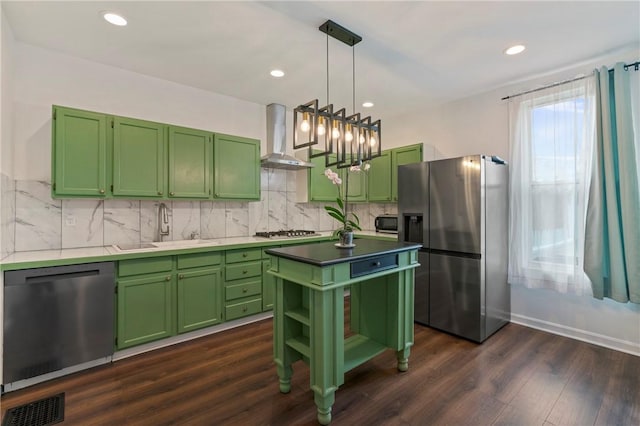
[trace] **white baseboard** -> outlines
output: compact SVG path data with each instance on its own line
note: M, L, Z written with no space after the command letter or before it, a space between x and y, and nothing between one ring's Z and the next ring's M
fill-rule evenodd
M528 327L593 344L633 355L640 356L640 343L619 339L604 335L542 320L512 313L511 316L511 322Z

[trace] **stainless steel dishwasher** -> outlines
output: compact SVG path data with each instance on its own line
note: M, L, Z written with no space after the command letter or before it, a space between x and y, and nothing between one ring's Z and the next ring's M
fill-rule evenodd
M113 261L58 267L51 267L4 272L4 328L3 381L5 391L9 390L6 385L114 355L114 294L115 282Z

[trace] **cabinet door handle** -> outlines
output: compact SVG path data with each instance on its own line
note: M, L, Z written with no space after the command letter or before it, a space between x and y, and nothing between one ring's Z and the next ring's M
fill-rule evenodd
M379 261L375 262L374 263L373 261L372 266L377 267L381 266L381 262Z
M99 192L100 194L104 194L105 192L105 190L104 189L100 189Z
M170 196L174 196L176 194L174 192L170 192L169 194Z
M247 288L243 288L242 291L242 293L247 293L248 289Z
M168 281L172 280L171 279L171 277L170 276L166 276L165 280Z
M242 273L243 274L247 274L248 271L247 270L243 270Z
M243 253L242 257L243 256L245 258L249 255L247 253Z
M183 273L182 275L181 273L179 276L179 279L183 279L184 277Z
M243 306L242 312L247 312L248 308L245 306L244 308Z
M158 191L157 194L157 195L161 195L159 196L163 195L163 192L162 191Z

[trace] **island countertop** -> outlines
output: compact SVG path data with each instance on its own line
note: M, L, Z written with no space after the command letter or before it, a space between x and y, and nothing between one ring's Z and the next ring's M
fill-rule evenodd
M352 248L339 248L335 246L335 242L312 243L295 246L270 249L266 250L267 254L322 267L342 263L383 255L419 249L422 245L414 243L407 243L395 241L369 240L357 240L356 246Z

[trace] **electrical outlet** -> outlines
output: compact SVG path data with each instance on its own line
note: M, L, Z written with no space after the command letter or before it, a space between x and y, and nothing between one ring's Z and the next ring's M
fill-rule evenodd
M76 224L76 220L75 216L66 216L65 221L65 225L68 226L75 226Z

